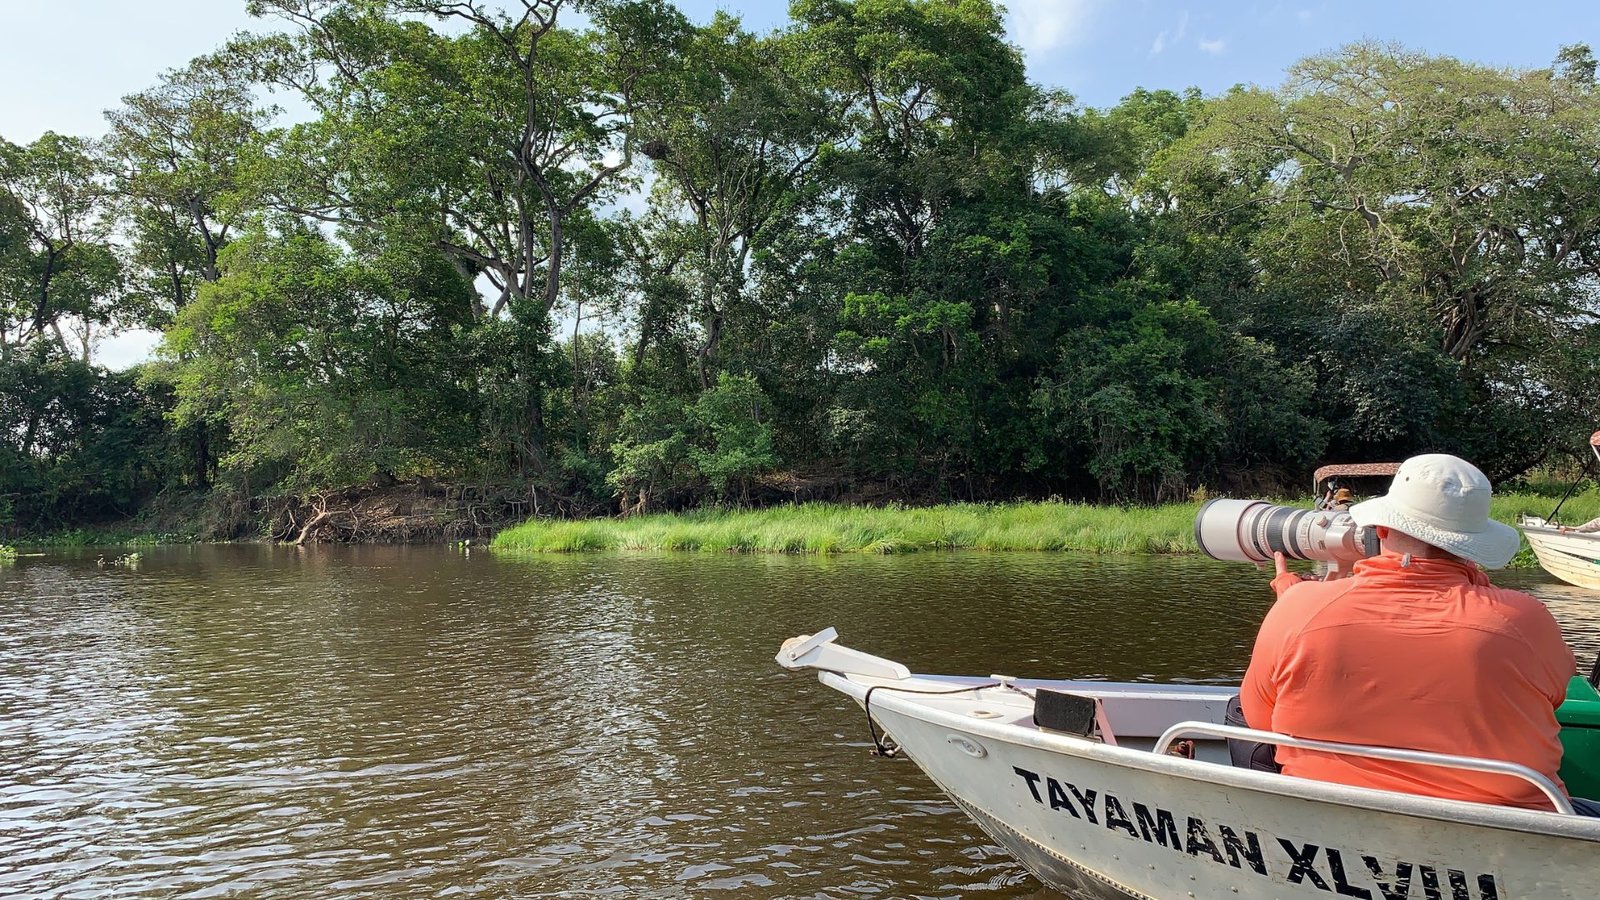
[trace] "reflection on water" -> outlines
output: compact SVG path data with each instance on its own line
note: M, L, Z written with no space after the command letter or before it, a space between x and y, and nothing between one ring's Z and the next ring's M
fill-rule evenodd
M835 624L851 644L905 661L913 670L1170 681L1236 681L1269 598L1261 574L1204 560L965 554L835 559L719 556L494 558L429 548L298 549L245 546L146 550L137 571L97 566L94 556L29 558L0 571L0 896L214 896L572 895L674 896L721 890L736 896L1034 897L1040 888L906 762L870 759L861 712L808 677L782 673L770 661L781 638ZM1600 644L1600 611L1581 592L1520 572L1502 581L1546 596L1587 664Z

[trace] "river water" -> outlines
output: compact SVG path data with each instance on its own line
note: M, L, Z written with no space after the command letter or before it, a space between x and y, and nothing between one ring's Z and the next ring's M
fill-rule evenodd
M835 624L849 644L903 661L915 671L1197 682L1237 681L1270 592L1253 568L1187 558L1116 558L1050 554L927 554L898 557L576 556L513 558L435 548L203 546L143 550L136 568L102 564L96 553L26 557L0 571L0 897L307 897L474 896L1053 897L989 841L907 761L872 759L862 712L809 676L780 672L771 660L783 638ZM1600 605L1534 571L1497 578L1546 598L1586 666L1600 647Z

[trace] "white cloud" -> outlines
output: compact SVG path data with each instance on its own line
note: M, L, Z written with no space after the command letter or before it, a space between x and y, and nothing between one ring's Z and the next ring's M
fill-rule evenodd
M151 359L162 337L160 332L143 329L129 329L104 338L94 350L93 358L95 362L114 370L122 370Z
M1159 55L1169 46L1179 44L1186 36L1190 15L1186 9L1181 15L1175 33L1165 30L1158 34L1152 44L1150 51L1151 55Z
M1009 21L1009 36L1028 56L1079 43L1086 35L1096 0L1010 0L1006 4Z
M1213 55L1218 55L1225 51L1226 47L1226 41L1220 38L1216 39L1199 38L1196 44L1201 50Z

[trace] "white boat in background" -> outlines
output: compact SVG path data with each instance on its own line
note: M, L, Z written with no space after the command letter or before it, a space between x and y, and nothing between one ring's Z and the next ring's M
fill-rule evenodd
M1552 575L1570 584L1593 590L1600 590L1600 533L1562 532L1539 517L1524 517L1520 523L1522 531L1541 566Z
M1600 533L1561 532L1560 522L1552 521L1572 491L1582 479L1581 474L1557 505L1549 520L1540 517L1523 516L1519 523L1525 537L1542 567L1552 575L1570 584L1592 590L1600 590ZM1600 460L1600 430L1590 437L1591 452Z
M1224 725L1226 706L1235 688L914 675L898 663L841 646L832 628L786 641L776 660L787 669L816 669L823 684L850 696L941 789L1038 878L1070 896L1084 898L1367 898L1371 900L1573 900L1600 895L1600 819L1575 816L1563 791L1531 769L1505 762L1392 749L1308 741ZM1505 774L1538 785L1559 812L1507 808L1329 784L1231 766L1226 737ZM1092 724L1081 734L1042 729L1033 720L1040 690L1062 692L1092 706ZM1168 752L1181 744L1189 755Z

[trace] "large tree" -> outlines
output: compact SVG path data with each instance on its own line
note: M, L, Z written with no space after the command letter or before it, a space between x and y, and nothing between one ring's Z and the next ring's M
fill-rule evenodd
M120 106L108 112L107 162L116 203L131 251L126 315L147 328L165 328L192 301L201 285L220 279L220 257L245 220L258 208L242 187L262 129L272 112L257 101L252 83L224 55L200 57L185 67L165 73L157 86L124 97ZM217 448L226 442L226 420L221 409L207 416L189 415L181 431L190 456L190 480L200 488L208 485L215 471ZM165 371L153 367L148 376L159 380Z
M28 146L15 145L0 137L0 357L8 358L22 347L38 348L48 342L87 361L92 352L92 329L116 319L122 267L111 239L111 222L107 206L107 187L91 143L49 132ZM77 341L68 339L68 331L76 329Z
M440 256L400 247L371 257L345 250L312 228L278 234L249 231L222 252L220 279L206 283L169 329L165 351L179 398L175 416L181 424L206 419L220 410L231 428L231 448L223 462L242 479L303 490L445 471L468 471L480 452L476 402L452 332L468 320L467 288Z
M291 32L243 40L234 49L269 83L294 91L317 109L318 118L277 133L268 157L278 165L267 183L273 203L286 211L340 225L356 240L377 235L429 244L445 252L470 280L485 279L494 289L479 312L490 317L527 303L525 314L548 315L560 300L562 269L575 225L619 187L636 151L631 127L642 89L658 75L688 25L672 7L652 2L588 4L592 26L582 31L559 25L563 0L524 0L505 12L499 3L419 0L254 0L251 11L283 20ZM463 27L433 28L428 21L458 21Z
M124 97L120 106L106 113L110 129L106 142L107 161L132 245L139 290L149 307L145 318L158 328L192 299L198 284L219 279L218 257L255 204L241 193L241 169L248 165L257 138L270 113L255 98L252 84L225 57L207 56L164 74L157 86Z
M797 39L783 35L758 37L743 30L737 20L721 12L683 47L684 60L676 88L640 116L641 149L658 178L645 226L654 249L686 287L693 307L682 310L700 331L694 354L701 390L708 390L716 380L715 362L729 319L744 313L759 254L793 229L814 209L816 191L809 188L818 159L831 138L838 137L839 104L801 76L797 66ZM641 320L641 341L648 341L664 320L658 313Z
M654 0L583 4L590 26L581 30L562 26L562 0L524 0L505 10L499 3L417 0L256 0L251 11L278 17L289 31L237 42L233 54L269 83L297 92L317 111L316 119L273 134L259 175L270 204L290 214L333 224L357 248L397 242L444 253L466 282L489 290L472 308L487 328L482 344L495 369L485 375L519 386L511 435L524 470L545 470L544 384L551 317L562 298L566 265L582 233L591 230L595 208L625 186L635 150L632 126L641 99L668 77L687 23L672 7Z
M1045 195L1051 171L1073 156L1079 128L1068 99L1028 83L1019 52L1007 43L999 10L983 0L811 0L794 5L800 70L839 104L846 133L826 152L819 174L834 205L828 222L834 241L815 277L836 293L839 327L830 362L840 377L840 393L825 418L830 446L865 471L930 486L972 485L1041 462L1027 404L1029 385L1063 321L1058 314L1102 263L1105 247L1084 233L1061 197Z
M1600 190L1600 100L1584 48L1573 48L1557 70L1506 71L1378 44L1359 44L1296 64L1282 90L1238 90L1213 104L1203 126L1184 139L1162 166L1182 198L1189 227L1200 232L1245 228L1255 287L1306 305L1338 333L1340 321L1382 324L1348 349L1369 366L1386 367L1393 351L1426 338L1443 358L1438 365L1459 370L1461 401L1482 408L1484 416L1450 422L1412 439L1483 453L1495 475L1515 474L1544 456L1556 438L1570 439L1589 426L1576 421L1600 396L1563 376L1594 341L1595 315L1600 312L1600 211L1591 200ZM1565 422L1567 434L1549 427L1552 413ZM1355 358L1334 361L1334 370L1355 366ZM1338 405L1360 407L1359 396Z

